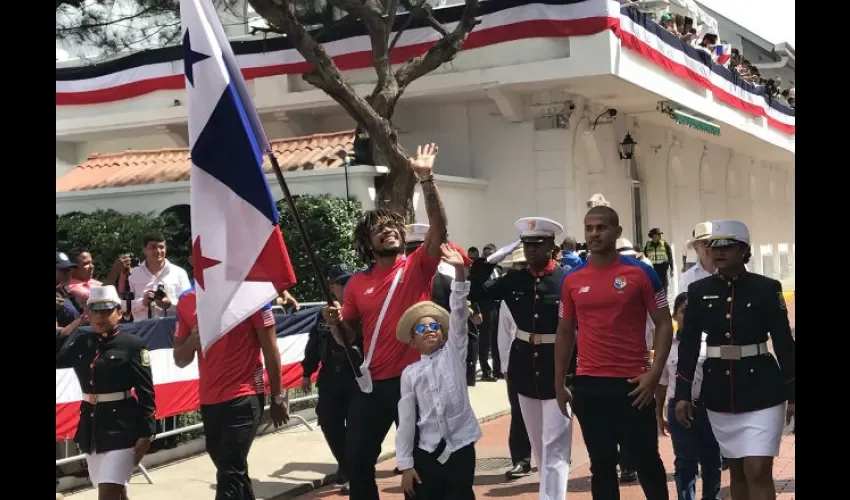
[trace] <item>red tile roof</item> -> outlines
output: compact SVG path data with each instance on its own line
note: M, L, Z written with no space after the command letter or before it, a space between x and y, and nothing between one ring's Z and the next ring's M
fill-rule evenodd
M190 165L189 149L179 148L167 149L142 151L128 150L120 153L92 154L88 160L56 180L56 191L60 192L184 181L189 179ZM341 150L353 154L354 130L275 140L271 141L272 150L276 153L282 171L313 170L335 168L343 165L343 161L338 154ZM268 173L272 172L270 163L267 158L264 163L264 170Z

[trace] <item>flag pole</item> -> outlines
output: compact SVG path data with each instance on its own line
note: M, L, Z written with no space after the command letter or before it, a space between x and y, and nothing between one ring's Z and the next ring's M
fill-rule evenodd
M299 215L290 191L284 177L274 152L270 151L267 154L287 204L291 210L294 221L309 259L322 295L329 306L334 306L334 301L326 279L320 267L308 235ZM356 377L361 377L362 374L358 363L354 363L351 351L352 347L344 334L340 335L347 359Z

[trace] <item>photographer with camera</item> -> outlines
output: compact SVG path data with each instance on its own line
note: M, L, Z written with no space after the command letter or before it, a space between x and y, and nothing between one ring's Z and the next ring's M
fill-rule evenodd
M145 260L131 270L127 283L132 294L132 317L136 319L157 318L172 316L176 316L176 307L180 294L192 288L187 272L166 259L166 243L163 236L157 232L145 236L143 243L143 252ZM127 293L126 289L122 292Z

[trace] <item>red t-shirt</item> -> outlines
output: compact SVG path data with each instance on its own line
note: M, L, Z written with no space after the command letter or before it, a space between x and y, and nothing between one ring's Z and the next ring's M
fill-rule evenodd
M255 330L276 325L270 305L266 306L241 323L210 347L206 355L198 353L199 389L200 404L209 405L231 400L235 398L264 392L264 374L260 343ZM196 293L192 291L181 296L176 309L178 319L175 334L175 338L187 338L197 322L196 303Z
M667 297L657 273L652 267L630 256L620 256L613 264L602 267L596 266L588 261L568 271L563 280L560 317L576 320L579 327L577 338L578 355L577 374L600 377L631 378L643 373L646 368L647 351L646 332L647 311L668 307Z
M391 299L382 323L369 368L373 380L381 380L400 377L404 368L420 358L419 351L397 340L396 329L398 322L405 311L417 302L431 300L432 281L440 262L440 257L433 258L428 256L424 247L420 247L406 257L399 258L391 268L380 268L375 266L353 275L346 286L342 315L345 320L361 320L364 358L368 352L375 327L381 310L397 271L403 267L402 275Z

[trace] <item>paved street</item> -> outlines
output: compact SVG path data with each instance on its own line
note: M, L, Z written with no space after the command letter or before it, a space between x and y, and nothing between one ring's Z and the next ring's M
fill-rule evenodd
M482 424L484 436L476 447L478 465L475 488L476 498L509 498L517 500L537 500L538 477L536 473L525 479L506 483L503 473L509 466L507 439L510 417L505 416ZM569 484L569 500L591 500L589 464L579 428L576 421L573 438L572 467ZM779 500L793 500L795 496L795 435L784 436L780 456L776 461L775 474ZM393 458L378 464L378 481L382 500L404 500L400 487L400 477L391 474L396 462ZM671 443L668 437L661 440L660 447L662 458L668 471L671 499L675 499L673 476L673 456ZM339 498L337 487L327 487L298 497L299 500L310 500ZM640 487L636 483L621 486L621 500L636 500L645 498ZM729 499L729 473L724 471L721 499Z

